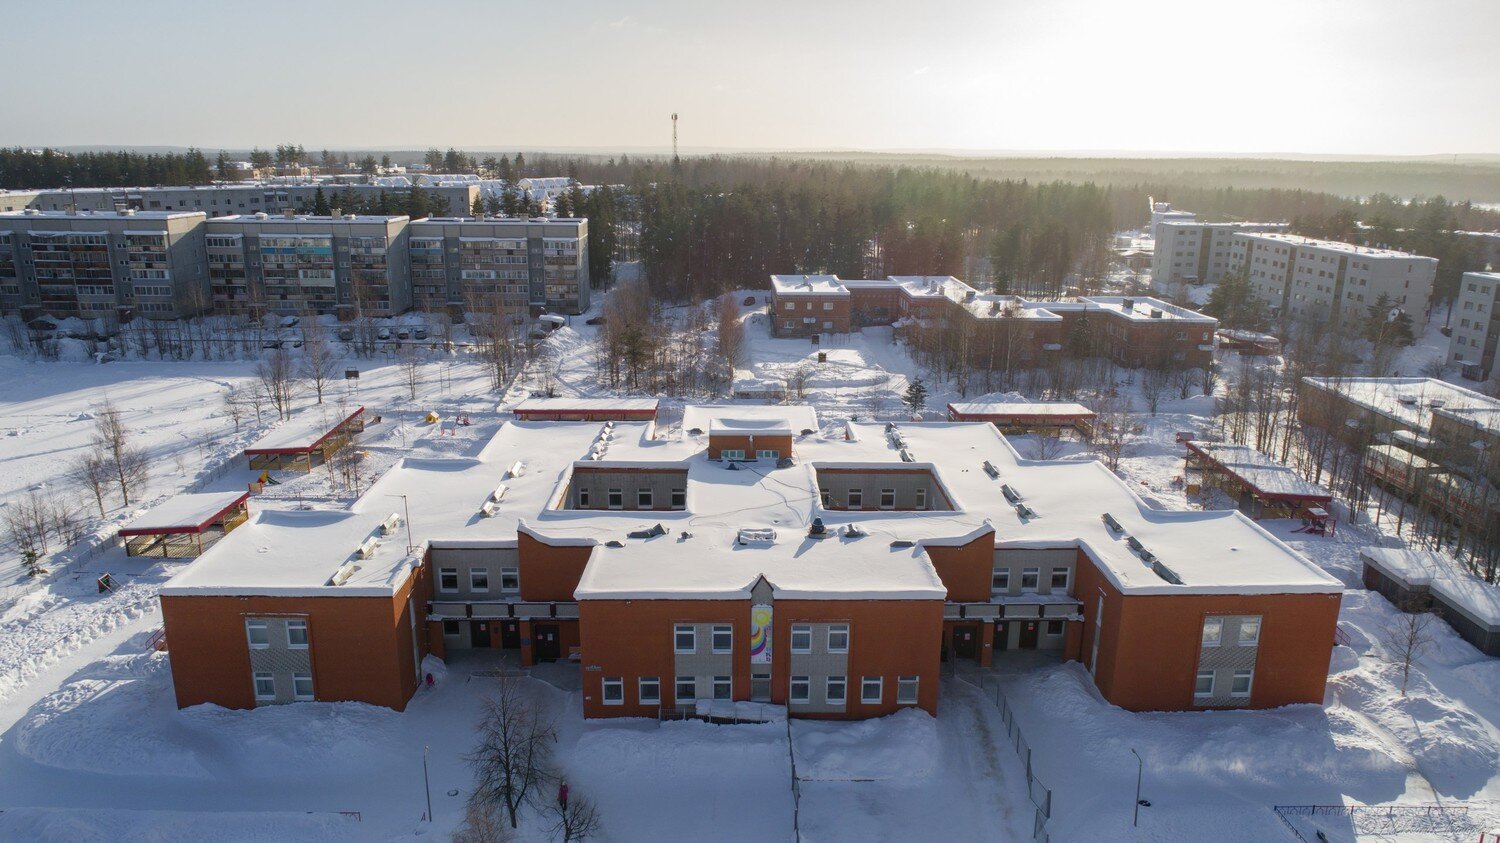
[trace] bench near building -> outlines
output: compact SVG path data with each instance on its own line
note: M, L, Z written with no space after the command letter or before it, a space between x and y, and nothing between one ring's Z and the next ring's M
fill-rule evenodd
M248 517L248 492L181 494L137 517L120 529L119 536L123 539L128 556L144 556L168 558L190 558L200 555L225 535L243 523Z
M1203 485L1222 489L1237 502L1240 511L1255 519L1272 518L1313 517L1326 522L1332 497L1328 491L1304 479L1293 470L1249 446L1236 444L1187 441L1186 468L1203 472Z
M318 405L297 412L244 450L250 469L260 471L309 471L323 464L332 453L347 444L352 437L364 429L364 407L358 407L344 415L345 410L332 410L325 405Z
M792 716L859 719L916 706L935 713L943 660L999 665L1016 650L1032 650L1084 664L1105 699L1130 710L1193 710L1322 702L1341 591L1340 583L1239 512L1156 511L1100 464L1025 461L989 423L853 424L825 437L810 407L686 407L681 430L657 439L651 422L509 422L472 458L404 458L347 510L260 511L163 587L161 601L178 703L245 707L299 700L359 700L401 709L416 690L424 657L508 651L523 665L549 660L578 662L585 716L649 716L753 702L785 707ZM405 496L410 514L393 512L396 496Z

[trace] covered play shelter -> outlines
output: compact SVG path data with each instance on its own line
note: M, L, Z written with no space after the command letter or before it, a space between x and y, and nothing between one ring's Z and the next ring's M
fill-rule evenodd
M178 495L130 522L119 531L128 556L172 558L191 558L199 555L248 518L248 491L186 494Z
M1203 485L1221 488L1237 501L1239 510L1254 519L1273 518L1303 518L1331 528L1328 512L1332 499L1331 493L1299 476L1295 471L1246 445L1187 441L1187 468L1199 470L1203 473Z
M1091 435L1096 414L1084 405L1070 402L970 402L948 404L948 417L950 421L975 421L992 423L1005 434L1045 433L1058 435L1067 430L1073 430L1087 440Z
M244 451L250 469L258 471L309 471L325 462L329 455L347 443L352 436L364 429L364 407L358 407L344 417L341 410L326 414L327 406L319 406L299 412L260 438Z
M656 421L659 401L651 398L603 398L528 398L517 404L512 411L518 421Z

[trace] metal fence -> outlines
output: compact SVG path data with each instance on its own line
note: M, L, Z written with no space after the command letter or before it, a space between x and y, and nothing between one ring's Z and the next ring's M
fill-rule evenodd
M1316 843L1317 838L1309 840L1292 820L1293 817L1307 817L1347 818L1351 832L1358 834L1384 835L1410 833L1431 833L1470 834L1476 831L1470 820L1468 807L1459 805L1423 804L1393 805L1275 805L1272 809L1291 834L1304 843Z
M795 843L800 843L800 780L796 767L795 752L791 727L791 717L786 718L787 735L791 780L791 787L794 803L794 813L793 817L794 837Z
M1032 763L1032 750L1024 735L1012 709L997 680L982 676L976 681L955 671L956 677L979 689L1000 713L1010 743L1025 767L1028 795L1036 810L1033 831L1034 840L1047 843L1049 839L1046 826L1052 815L1052 791L1037 776Z

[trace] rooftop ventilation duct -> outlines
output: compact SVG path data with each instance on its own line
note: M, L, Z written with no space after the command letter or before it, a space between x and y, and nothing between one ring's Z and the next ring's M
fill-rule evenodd
M389 536L397 530L402 522L401 516L397 513L393 512L383 521L380 527L380 534L383 536Z
M379 546L379 542L376 537L372 536L363 541L356 551L356 556L361 559L369 559L375 553Z
M1003 484L1001 490L1004 497L1012 504L1020 503L1023 499L1021 495L1012 487L1008 484Z
M631 531L627 535L628 538L637 539L648 539L660 536L665 535L667 531L662 524L658 523L652 527L644 530Z
M764 545L774 544L777 535L775 530L771 528L741 528L738 532L736 542L741 545L749 545L753 544Z
M999 478L999 470L989 461L987 460L983 462L983 469L986 474L992 478Z
M1101 517L1103 522L1113 531L1117 533L1124 533L1123 526L1111 514L1106 512Z

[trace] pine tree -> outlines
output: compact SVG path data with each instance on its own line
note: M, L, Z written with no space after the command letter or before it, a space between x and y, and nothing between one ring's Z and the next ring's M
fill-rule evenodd
M323 189L320 185L315 191L313 202L313 214L317 216L327 216L331 213L331 208L324 193Z
M915 414L920 413L924 406L927 399L927 388L919 377L910 382L903 396L903 403Z

